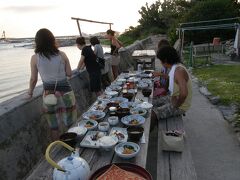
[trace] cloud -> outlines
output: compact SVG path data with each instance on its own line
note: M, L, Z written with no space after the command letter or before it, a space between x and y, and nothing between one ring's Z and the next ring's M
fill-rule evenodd
M58 8L55 6L31 6L27 5L29 6L8 6L0 8L1 10L6 11L12 11L18 13L26 13L31 12L46 11L52 10Z

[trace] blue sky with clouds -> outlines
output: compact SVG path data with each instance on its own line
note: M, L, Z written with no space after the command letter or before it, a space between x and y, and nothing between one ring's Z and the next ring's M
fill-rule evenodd
M43 0L39 1L33 0L0 0L0 32L5 31L7 37L34 37L38 29L43 28L49 28L56 36L65 35L77 35L78 31L77 26L75 21L71 20L71 17L77 17L81 18L114 23L111 29L122 32L130 26L136 26L140 17L138 11L147 1L149 5L157 0L83 0L85 1L77 0ZM106 31L109 27L108 25L94 24L85 22L81 22L81 28L83 32L89 33L93 33L101 31Z

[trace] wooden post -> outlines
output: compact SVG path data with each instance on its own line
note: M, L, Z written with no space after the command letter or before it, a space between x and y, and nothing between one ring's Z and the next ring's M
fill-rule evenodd
M181 53L180 54L182 59L183 57L183 53L184 39L184 30L182 30L182 34L181 47Z
M109 24L110 30L111 28L111 24Z
M79 21L77 19L77 22L76 20L78 28L79 32L81 38L82 36L80 25Z
M79 21L83 21L93 23L105 24L109 24L110 29L111 29L111 25L113 25L113 23L105 22L96 21L90 20L79 18L72 17L70 18L77 21L77 23L80 35L82 38L82 35L80 27Z

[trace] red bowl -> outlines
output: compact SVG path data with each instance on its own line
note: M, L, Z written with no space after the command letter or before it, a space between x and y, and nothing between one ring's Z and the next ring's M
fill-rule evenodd
M152 180L152 176L151 175L147 170L140 166L134 164L128 163L113 163L117 166L121 168L130 172L132 172L141 176L147 180ZM89 179L90 180L95 180L108 170L112 165L113 164L109 164L109 165L104 166L101 168L97 170L93 173Z

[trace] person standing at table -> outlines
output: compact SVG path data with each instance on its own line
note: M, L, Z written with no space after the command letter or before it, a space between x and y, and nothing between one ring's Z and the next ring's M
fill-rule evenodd
M47 29L41 29L36 33L35 40L36 45L35 50L35 54L31 58L31 75L28 92L29 98L31 98L38 79L38 71L40 75L43 82L43 87L44 91L43 96L43 109L45 113L45 117L49 125L51 132L52 140L58 140L60 131L59 126L62 120L64 124L68 129L77 119L76 102L75 97L71 87L68 81L67 77L71 77L72 72L68 58L64 52L58 50L56 45L55 38L52 33L52 32ZM50 103L44 100L49 94L55 94L56 99L56 103Z
M120 58L118 50L124 45L115 37L115 31L114 31L110 29L106 31L107 35L106 37L111 41L111 52L112 66L112 70L114 79L116 79L119 74L119 70L118 66L120 62Z
M78 47L81 51L81 57L77 67L77 70L82 70L85 66L89 75L90 82L90 86L91 92L97 93L96 94L97 96L101 95L101 72L100 67L97 62L96 59L96 54L95 56L93 49L92 51L91 45L86 45L85 39L84 37L80 37L76 39L77 48Z
M190 107L191 106L192 92L192 88L191 77L186 68L181 62L180 58L176 50L172 47L168 46L164 46L158 50L157 55L164 67L170 69L169 76L169 88L170 96L167 96L163 98L158 98L157 102L155 102L155 106L153 108L152 116L152 120L154 121L175 116L183 115Z
M90 40L91 45L94 47L94 52L96 56L104 59L104 54L103 49L98 38L95 36L93 37L91 37ZM109 79L108 72L108 65L105 61L105 66L102 70L101 68L101 78L102 86L105 87L109 86L111 84L111 80Z

